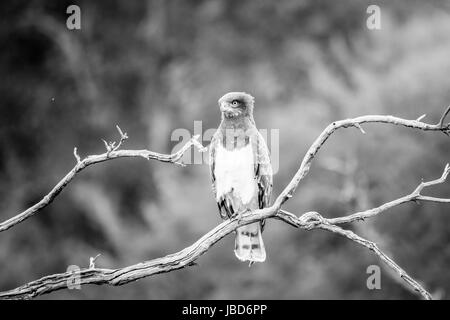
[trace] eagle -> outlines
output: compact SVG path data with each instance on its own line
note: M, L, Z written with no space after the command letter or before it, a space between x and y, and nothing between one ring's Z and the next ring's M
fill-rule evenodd
M256 127L253 115L254 103L254 97L244 92L230 92L221 97L218 101L221 117L221 122L211 141L210 148L210 173L212 181L212 188L221 218L228 219L241 215L242 213L264 208L269 206L272 189L272 170L268 148L264 139ZM234 252L237 258L242 261L249 261L250 266L255 262L263 262L266 258L266 252L262 237L262 233L264 226L264 220L239 227L235 233L235 243Z

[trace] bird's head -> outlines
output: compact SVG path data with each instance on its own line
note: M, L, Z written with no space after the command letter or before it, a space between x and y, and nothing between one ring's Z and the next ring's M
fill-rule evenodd
M224 118L231 119L235 119L243 117L253 117L254 97L244 92L230 92L222 96L218 101L219 107L222 114Z

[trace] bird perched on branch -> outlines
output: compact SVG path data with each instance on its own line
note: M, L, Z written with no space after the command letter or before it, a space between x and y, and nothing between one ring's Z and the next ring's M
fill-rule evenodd
M246 212L251 211L269 206L272 189L272 169L268 149L262 136L256 128L253 116L254 98L249 94L242 92L230 92L221 97L218 102L221 113L221 123L210 144L210 169L213 190L221 217L226 220ZM255 262L263 262L266 258L266 254L262 236L265 221L260 221L240 227L236 230L234 251L237 258L242 261L249 261L250 265Z

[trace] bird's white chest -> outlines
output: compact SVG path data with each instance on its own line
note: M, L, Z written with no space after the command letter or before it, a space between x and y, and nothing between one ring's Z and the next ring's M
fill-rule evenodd
M239 149L229 150L219 145L216 151L215 168L214 172L216 179L216 194L218 199L223 195L233 191L233 196L238 197L244 205L250 203L256 193L256 182L254 178L254 159L251 144Z

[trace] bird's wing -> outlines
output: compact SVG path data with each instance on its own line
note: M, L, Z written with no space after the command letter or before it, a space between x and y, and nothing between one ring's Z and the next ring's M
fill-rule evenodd
M217 197L216 178L215 174L216 156L217 147L218 147L221 135L217 131L213 137L210 144L209 151L210 151L209 155L210 165L210 173L212 184L212 188L214 196L217 201L219 212L222 219L225 219L233 214L233 209L231 203L227 197L221 196L218 200Z
M258 204L260 209L270 206L270 202L271 198L273 183L273 175L272 168L270 160L270 155L265 141L261 134L257 131L256 138L256 145L253 149L255 154L254 153L255 161L255 178L257 182L258 192ZM264 227L264 219L262 222L262 227Z

